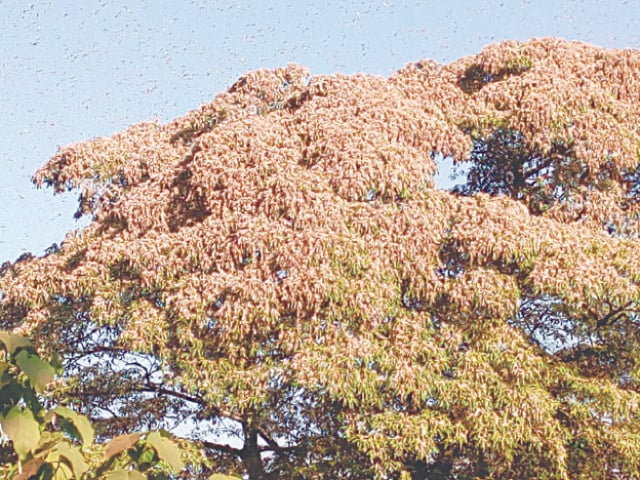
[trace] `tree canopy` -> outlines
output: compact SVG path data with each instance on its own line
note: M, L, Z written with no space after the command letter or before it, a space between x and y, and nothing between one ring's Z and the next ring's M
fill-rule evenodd
M248 73L209 103L169 123L143 122L109 138L98 138L62 148L34 177L36 184L81 191L77 216L90 215L91 223L40 258L26 257L3 267L0 277L0 328L31 337L42 356L59 355L68 373L52 387L52 399L92 418L98 442L135 431L166 428L191 444L182 475L206 479L213 473L243 475L250 479L631 478L640 470L640 220L640 51L608 50L582 43L547 38L496 44L445 66L427 60L409 64L387 79L366 74L313 76L300 65ZM447 192L434 187L439 158L450 158L469 169L462 183Z

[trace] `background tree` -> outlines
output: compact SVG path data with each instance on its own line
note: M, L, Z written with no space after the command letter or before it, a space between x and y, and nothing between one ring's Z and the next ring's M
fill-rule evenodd
M193 479L215 471L243 474L250 478L631 478L640 468L638 393L640 245L638 241L638 168L640 157L640 52L607 50L554 38L492 45L479 54L443 66L425 60L405 67L387 79L367 75L311 77L299 66L249 73L210 103L167 124L141 123L120 134L64 147L35 175L36 184L81 191L78 215L91 215L92 223L46 255L6 265L0 278L2 326L36 337L43 352L55 351L63 358L70 377L56 393L95 421L99 441L133 429L165 428L190 439L207 460L187 466ZM469 165L468 179L451 192L434 190L435 158L441 155Z

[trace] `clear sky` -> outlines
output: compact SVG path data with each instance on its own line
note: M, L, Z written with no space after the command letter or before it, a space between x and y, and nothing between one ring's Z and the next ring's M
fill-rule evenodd
M151 0L145 1L85 0L0 0L0 107L3 118L0 127L0 263L28 251L40 254L54 242L60 242L68 230L82 226L73 220L77 194L55 196L47 189L38 191L30 184L30 176L62 145L120 131L132 123L155 118L165 122L212 99L246 71L265 67L272 68L294 62L307 66L315 74L366 72L387 76L407 63L427 57L444 63L478 52L486 44L503 40L550 36L585 41L609 48L640 48L640 0L616 1L511 0L411 1L389 0L302 1Z

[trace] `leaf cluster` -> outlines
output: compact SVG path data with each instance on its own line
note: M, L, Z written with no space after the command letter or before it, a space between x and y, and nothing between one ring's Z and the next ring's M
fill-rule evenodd
M43 360L24 336L0 330L3 358L0 362L0 426L11 447L2 460L0 468L3 476L15 480L48 480L102 478L109 480L128 479L168 479L170 474L180 472L184 466L181 457L181 451L166 432L135 433L113 438L106 445L98 446L94 444L94 429L89 419L73 410L61 405L47 409L43 403L45 391L54 381L55 374L62 372L58 361L50 363Z

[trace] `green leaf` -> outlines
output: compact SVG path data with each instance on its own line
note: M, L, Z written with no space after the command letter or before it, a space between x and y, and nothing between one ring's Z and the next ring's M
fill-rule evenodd
M147 477L141 473L137 471L129 470L119 469L107 474L106 480L147 480Z
M76 478L80 478L89 468L88 464L85 461L81 453L77 447L73 446L66 442L61 442L55 447L60 456L66 458L70 465Z
M0 388L0 414L7 411L11 407L19 403L23 399L28 396L28 394L31 390L23 386L16 382L12 382Z
M88 418L66 407L58 406L52 411L55 413L71 422L80 436L84 447L92 445L94 438L94 430Z
M173 472L176 473L183 469L184 465L180 457L180 450L176 444L168 438L164 438L159 432L152 432L147 437L147 443L151 445L156 451L160 459L168 464Z
M208 480L241 480L241 477L227 475L221 474L217 473L219 474L214 474L208 477Z
M28 347L31 345L28 339L20 335L15 334L5 331L0 331L0 340L5 346L9 354L13 355L15 351L19 348L24 347Z
M16 380L14 378L8 371L10 365L8 363L4 362L0 362L0 389L6 385Z
M19 458L23 459L38 446L40 438L40 432L38 423L34 418L33 414L29 409L22 410L19 406L14 406L0 421L3 431L13 443L13 447Z
M141 451L137 452L138 456L136 457L132 456L135 460L139 466L144 466L143 470L147 468L154 465L158 462L159 456L154 448L150 448L146 445Z
M63 463L59 463L56 469L55 468L55 473L52 480L74 480L74 476L73 472L70 467Z
M130 448L137 443L140 438L140 434L136 433L132 434L122 435L114 437L106 446L105 451L105 458L109 459Z
M26 351L23 350L15 357L16 363L20 368L29 378L31 385L38 393L42 393L45 386L53 380L54 376L54 369L46 362L45 362L36 355L30 354Z
M61 432L50 432L45 430L41 434L40 442L36 451L38 455L45 454L45 453L54 449L56 445L65 440L65 435Z

